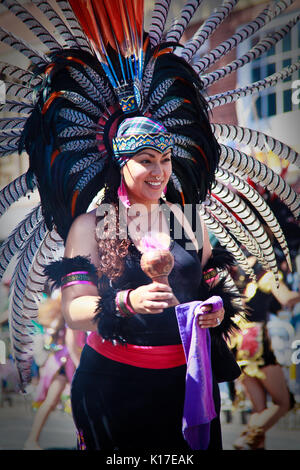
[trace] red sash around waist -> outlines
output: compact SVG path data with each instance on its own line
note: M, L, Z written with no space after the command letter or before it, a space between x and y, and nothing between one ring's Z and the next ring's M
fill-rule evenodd
M184 350L182 344L159 346L141 346L130 344L123 345L119 344L114 345L108 340L103 342L101 337L96 331L89 334L87 340L87 344L100 354L112 360L137 367L153 369L163 369L177 367L186 364L186 360Z

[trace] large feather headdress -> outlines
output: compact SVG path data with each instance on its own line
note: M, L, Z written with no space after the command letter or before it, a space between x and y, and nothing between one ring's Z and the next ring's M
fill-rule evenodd
M11 283L10 325L13 348L22 384L29 380L32 351L32 320L36 319L38 300L44 288L43 266L54 259L60 251L74 218L86 211L99 190L107 183L108 168L114 164L112 142L118 127L129 116L147 116L159 122L174 136L173 171L167 190L167 199L180 203L201 203L201 212L208 228L235 257L247 274L254 276L241 246L256 256L265 269L271 270L277 278L278 271L273 247L264 225L269 226L291 266L287 244L282 230L273 212L254 186L261 185L281 199L297 219L299 215L299 195L273 170L229 143L244 144L260 150L268 148L290 163L299 165L299 155L287 145L258 131L224 123L209 124L209 110L277 84L300 68L299 60L278 72L245 87L210 96L209 89L212 84L267 52L274 44L283 39L299 20L299 14L285 25L264 38L239 58L213 71L208 71L218 60L281 14L292 4L292 0L272 1L256 18L239 29L237 33L197 60L194 55L229 15L236 4L237 0L225 0L182 47L177 47L201 0L187 0L180 14L169 28L165 27L171 0L156 0L148 33L143 28L143 0L58 0L55 9L48 0L32 0L33 5L51 22L55 33L50 33L37 18L18 1L5 0L1 3L26 25L45 46L48 52L42 52L0 26L0 40L23 54L32 65L26 70L12 64L0 63L1 78L6 82L6 102L1 109L1 156L26 149L31 163L28 172L17 178L1 191L0 204L1 215L18 199L37 186L41 202L15 229L1 247L0 275L2 276L16 253L18 260Z

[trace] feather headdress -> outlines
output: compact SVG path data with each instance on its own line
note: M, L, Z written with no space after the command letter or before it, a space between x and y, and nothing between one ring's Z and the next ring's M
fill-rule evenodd
M62 247L73 219L86 211L99 190L107 181L107 171L113 164L113 139L122 121L131 116L147 116L160 123L175 139L172 153L173 171L167 190L167 200L180 203L202 203L202 214L207 226L235 257L249 276L253 275L241 248L241 244L277 277L278 273L274 251L264 225L272 230L290 264L287 243L276 217L253 185L262 185L275 194L288 206L296 219L299 215L299 197L278 174L261 162L231 145L232 141L262 149L266 146L291 163L299 164L299 155L287 145L258 131L224 123L210 124L208 117L211 109L274 86L300 69L298 61L273 74L245 87L210 95L209 86L265 53L286 35L299 21L299 15L278 30L265 37L235 61L209 72L209 68L239 44L259 31L292 4L292 0L273 1L252 21L242 27L232 36L198 60L194 60L196 53L230 14L238 0L225 0L182 47L178 47L181 37L202 0L187 0L180 14L167 30L165 26L171 0L156 0L148 33L143 30L143 0L58 0L55 9L48 0L32 0L34 5L52 26L53 34L22 4L15 0L3 0L2 4L28 28L44 46L42 50L33 47L23 39L0 26L0 41L20 52L31 65L27 70L8 63L0 63L1 78L6 83L6 102L1 109L0 129L1 135L0 155L5 156L17 151L27 151L30 161L29 171L17 178L1 191L0 206L2 215L18 199L37 187L41 203L18 226L1 247L0 271L2 276L14 255L18 253L18 262L12 279L10 316L11 336L15 357L22 383L26 384L30 376L32 320L37 318L38 299L44 288L43 266L55 259Z

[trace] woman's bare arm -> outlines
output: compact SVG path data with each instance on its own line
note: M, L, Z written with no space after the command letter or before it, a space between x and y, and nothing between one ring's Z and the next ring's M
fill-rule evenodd
M97 287L93 285L81 284L76 284L62 289L62 312L69 328L84 331L94 331L98 328L93 320L99 297ZM98 250L95 235L95 210L89 213L81 215L76 218L70 229L66 243L64 257L71 258L78 256L88 256L93 264L97 267L99 263Z
M203 227L203 244L202 263L202 268L204 267L209 259L212 255L212 249L209 238L208 232L205 224L203 220L200 215L202 229Z

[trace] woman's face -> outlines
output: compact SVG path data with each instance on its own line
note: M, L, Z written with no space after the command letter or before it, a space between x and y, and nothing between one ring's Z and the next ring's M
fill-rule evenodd
M157 203L163 191L169 180L172 171L171 158L171 149L169 149L164 153L148 148L150 149L143 149L131 158L129 160L124 166L122 170L123 179L127 189L129 199L131 203L139 203L147 205L154 203Z

